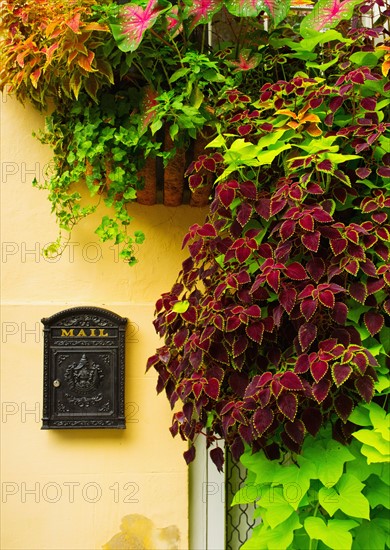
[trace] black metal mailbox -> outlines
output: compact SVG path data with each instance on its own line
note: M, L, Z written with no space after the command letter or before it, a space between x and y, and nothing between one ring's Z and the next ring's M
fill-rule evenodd
M42 429L117 428L125 428L124 399L125 333L127 319L105 309L93 307L76 307L62 311L42 320L44 327L44 380Z

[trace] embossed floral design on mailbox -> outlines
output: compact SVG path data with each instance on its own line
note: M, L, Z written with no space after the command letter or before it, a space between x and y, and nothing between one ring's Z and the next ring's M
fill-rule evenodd
M44 364L43 429L55 428L59 429L92 428L125 428L124 403L125 332L127 319L105 309L93 307L77 307L62 311L42 320L44 327Z

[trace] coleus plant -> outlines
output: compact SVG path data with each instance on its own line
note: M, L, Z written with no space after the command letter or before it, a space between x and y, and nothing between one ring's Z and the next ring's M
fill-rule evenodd
M285 58L302 61L304 68L291 78L264 84L255 98L235 88L226 92L218 103L219 135L188 169L191 188L202 186L206 173L212 173L218 178L206 223L193 225L183 241L191 254L183 263L177 282L156 304L155 329L166 342L149 360L147 367L158 371L157 392L165 391L175 411L170 432L192 443L184 455L187 463L195 458L194 440L203 432L211 449L210 456L221 470L224 456L217 440L223 438L237 460L248 445L252 452L262 449L269 458L278 457L281 449L299 453L307 434L315 436L324 424L333 423L333 438L347 443L355 425L348 420L357 402L372 402L375 385L387 387L388 357L390 350L390 224L390 125L389 121L390 85L384 76L387 70L384 47L377 44L384 29L352 28L344 35L336 29L306 36L306 22L302 22L304 40L284 39Z
M97 90L103 86L113 84L114 79L112 66L104 51L104 46L110 37L109 26L100 22L93 9L96 4L96 0L81 0L63 2L55 0L28 0L23 2L14 0L1 1L2 17L0 25L1 47L1 55L0 90L8 86L8 93L15 93L17 98L23 102L27 99L38 109L47 107L49 101L59 104L69 99L77 99L81 88L96 100Z

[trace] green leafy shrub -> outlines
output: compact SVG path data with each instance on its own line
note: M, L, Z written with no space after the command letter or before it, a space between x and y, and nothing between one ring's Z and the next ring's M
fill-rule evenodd
M352 421L364 428L352 433L353 441L347 448L331 439L330 426L320 430L316 437L309 436L305 441L300 455L286 454L283 461L269 460L262 451L252 454L248 449L240 459L248 470L248 475L244 486L234 496L232 505L256 503L255 516L263 518L261 524L254 528L250 539L242 546L242 550L279 550L283 548L292 550L336 548L340 550L382 550L389 547L390 535L388 520L388 511L390 507L390 432L390 416L377 404L372 402L368 405L359 405L350 417Z

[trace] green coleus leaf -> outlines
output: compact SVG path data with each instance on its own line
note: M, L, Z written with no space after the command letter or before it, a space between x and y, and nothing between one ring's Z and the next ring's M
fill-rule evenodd
M352 546L352 535L348 532L359 524L355 521L351 520L337 520L339 519L329 520L326 524L320 517L307 517L304 523L305 529L311 539L323 541L330 548L334 548L337 540L337 548L345 550L350 550Z
M183 313L187 311L189 307L189 303L186 299L182 301L177 302L172 306L172 310L177 313Z
M350 474L344 474L336 485L330 488L324 487L319 490L319 503L332 517L337 510L343 511L348 516L370 519L369 512L370 508L368 499L361 493L365 486L356 477Z

